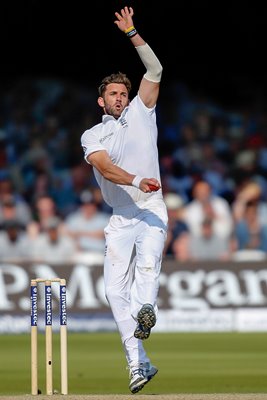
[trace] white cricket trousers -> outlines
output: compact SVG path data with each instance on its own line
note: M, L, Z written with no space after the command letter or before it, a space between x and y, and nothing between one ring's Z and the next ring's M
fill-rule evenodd
M137 324L136 320L137 314L143 304L148 303L154 305L156 316L158 312L157 299L159 287L159 276L161 268L163 250L166 238L168 217L165 203L160 199L153 199L130 207L115 209L108 225L105 229L106 246L104 268L105 294L110 306L121 337L128 365L131 368L149 360L144 349L142 340L134 338L134 332Z

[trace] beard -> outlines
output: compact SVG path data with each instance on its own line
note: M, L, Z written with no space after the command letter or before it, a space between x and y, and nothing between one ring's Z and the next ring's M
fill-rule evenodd
M116 119L118 119L121 115L125 107L120 103L121 104L116 104L113 106L108 105L106 104L104 108L104 110L105 114L113 116Z

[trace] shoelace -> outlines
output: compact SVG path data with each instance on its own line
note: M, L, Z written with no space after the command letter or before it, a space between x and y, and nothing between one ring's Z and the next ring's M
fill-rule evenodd
M134 367L130 367L128 366L125 368L129 370L129 378L132 378L133 376L138 374L143 376L144 377L145 377L146 365L148 363L143 363L138 366Z
M145 377L144 372L142 368L137 368L131 371L131 376L132 378L137 375L144 377Z

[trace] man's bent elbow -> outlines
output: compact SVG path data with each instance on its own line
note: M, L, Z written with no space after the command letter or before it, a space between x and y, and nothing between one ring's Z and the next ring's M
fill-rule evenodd
M149 71L147 71L144 75L144 76L147 80L155 83L159 83L161 80L163 68L161 64L159 64L157 69L154 69L153 72Z

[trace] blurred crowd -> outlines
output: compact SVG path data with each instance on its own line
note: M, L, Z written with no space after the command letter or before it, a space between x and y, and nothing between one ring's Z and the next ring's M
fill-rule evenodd
M53 263L101 261L104 253L104 228L108 222L111 210L104 202L89 165L85 163L79 137L88 128L99 121L101 114L96 103L97 95L96 89L74 82L51 79L19 79L0 88L0 261L33 261ZM210 99L196 96L179 83L172 82L162 87L162 95L158 104L159 150L163 191L169 215L169 229L164 255L173 257L178 261L207 260L266 260L267 249L267 114L261 106L231 109L216 104Z

